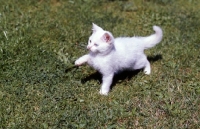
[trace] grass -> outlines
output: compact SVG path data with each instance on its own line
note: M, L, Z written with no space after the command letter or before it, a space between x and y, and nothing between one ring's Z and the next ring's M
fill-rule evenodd
M41 128L47 129L60 128L139 128L199 128L200 124L200 62L200 3L194 0L179 0L175 1L169 0L101 0L97 1L87 0L51 0L47 1L41 0L30 0L20 1L8 0L0 2L0 128L4 129L18 128L16 129ZM97 93L100 88L101 78L94 70L87 66L82 66L77 69L71 69L67 71L73 64L76 59L87 52L85 48L89 36L91 32L92 22L112 32L114 36L145 36L153 33L152 26L157 25L162 26L164 33L164 37L161 43L154 48L146 51L152 66L152 73L149 77L139 71L133 72L126 72L115 77L112 90L108 96L102 96Z

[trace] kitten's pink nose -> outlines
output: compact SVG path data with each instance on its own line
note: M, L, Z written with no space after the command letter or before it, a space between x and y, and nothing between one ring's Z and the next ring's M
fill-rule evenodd
M87 46L87 49L90 50L91 48L91 46Z

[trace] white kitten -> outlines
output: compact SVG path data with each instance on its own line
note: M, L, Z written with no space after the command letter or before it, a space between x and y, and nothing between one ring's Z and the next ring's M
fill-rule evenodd
M108 31L103 30L102 28L94 24L93 25L93 29L92 27L93 32L89 39L88 43L87 48L90 51L89 54L85 55L81 57L75 61L75 65L79 66L86 62L95 69L99 71L103 76L103 83L100 90L100 94L104 95L108 95L113 78L114 74L125 69L131 69L129 70L140 69L144 69L144 73L146 74L150 74L151 70L149 61L148 61L146 56L144 53L144 49L147 49L152 47L159 43L162 39L162 30L161 28L157 26L153 26L155 33L147 37L124 37L114 38L112 34Z

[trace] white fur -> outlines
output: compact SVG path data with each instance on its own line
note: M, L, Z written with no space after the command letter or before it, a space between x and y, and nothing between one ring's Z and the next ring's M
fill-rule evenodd
M88 42L87 49L89 49L90 53L81 57L75 61L75 65L81 65L86 62L95 69L99 71L103 76L103 83L100 90L100 94L104 95L108 95L113 78L114 74L125 69L131 69L129 70L140 69L144 69L144 73L149 75L151 72L150 64L145 54L144 53L144 49L147 49L152 47L159 43L162 39L162 30L161 28L157 26L153 26L154 32L156 33L146 37L122 37L116 38L114 39L113 35L108 31L103 30L103 29L95 24L93 24L93 33L90 37Z

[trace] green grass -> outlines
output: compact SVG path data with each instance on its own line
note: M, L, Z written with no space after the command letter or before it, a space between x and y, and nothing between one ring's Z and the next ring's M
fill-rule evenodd
M200 33L200 3L195 0L135 0L134 2L130 0L101 0L97 1L87 0L23 0L16 1L14 0L0 1L0 128L4 129L8 128L25 129L31 128L35 129L74 128L125 128L192 128L200 128ZM91 31L92 22L112 32L115 37L120 36L145 36L153 33L152 26L155 25L161 26L164 32L164 37L161 43L154 48L145 51L149 57L152 68L152 74L148 77L141 72L125 73L117 76L109 96L103 96L99 95L100 84L101 82L99 75L93 69L88 66L82 66L77 69L66 70L73 65L76 59L87 52L85 48Z

